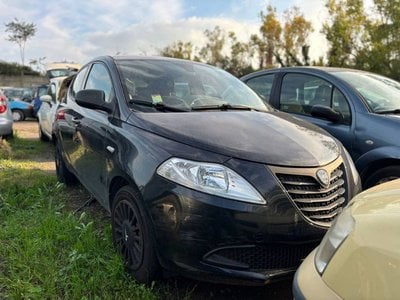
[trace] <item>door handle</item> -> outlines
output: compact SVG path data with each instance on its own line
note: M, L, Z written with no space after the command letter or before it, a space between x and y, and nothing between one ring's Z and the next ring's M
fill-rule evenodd
M106 148L109 153L113 154L115 152L115 148L111 146L107 146Z

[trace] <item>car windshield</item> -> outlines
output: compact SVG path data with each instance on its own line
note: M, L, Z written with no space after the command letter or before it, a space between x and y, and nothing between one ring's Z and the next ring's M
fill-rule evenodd
M346 72L340 72L334 73L340 78L344 80L359 92L365 100L371 110L376 113L395 112L400 109L400 83L389 78L374 74L365 72L353 72L350 71Z
M138 110L145 111L153 111L157 108L162 108L166 111L184 111L216 109L251 109L263 111L272 110L254 92L238 79L223 70L213 67L188 61L149 59L138 60L117 60L117 64L125 90L127 98L131 106Z

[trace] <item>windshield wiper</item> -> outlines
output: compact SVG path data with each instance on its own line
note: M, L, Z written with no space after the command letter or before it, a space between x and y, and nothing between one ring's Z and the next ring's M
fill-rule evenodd
M130 99L129 102L131 104L143 105L144 106L153 107L158 110L161 111L183 112L187 112L190 110L188 109L182 108L174 106L170 106L165 104L162 102L151 102L146 100L138 99L134 98L136 99Z
M380 114L400 114L400 109L396 108L398 109L387 110L377 111L375 111L375 113Z
M248 106L240 105L234 105L226 103L223 104L215 105L194 106L193 105L192 110L196 111L207 110L242 110L253 111L251 110L260 111L265 111L263 110L259 110Z

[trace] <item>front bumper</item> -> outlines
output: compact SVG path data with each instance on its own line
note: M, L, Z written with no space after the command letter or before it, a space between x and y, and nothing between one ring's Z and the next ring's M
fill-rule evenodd
M28 107L30 108L22 109L22 110L26 118L33 118L35 117L33 112L33 108L32 107Z
M278 186L271 192L266 205L256 205L209 195L186 188L167 181L158 177L154 185L159 188L148 186L148 191L157 191L157 195L146 195L152 199L149 209L154 226L158 254L162 266L169 271L175 271L186 276L207 281L236 284L251 285L264 285L270 282L293 274L301 262L307 255L320 241L326 230L315 226L304 220L284 193ZM159 187L166 187L163 192Z
M294 299L298 300L313 299L318 299L335 300L342 299L334 291L329 288L323 280L321 276L317 271L314 264L315 256L317 249L313 250L303 262L297 271L294 278L293 285L293 295Z

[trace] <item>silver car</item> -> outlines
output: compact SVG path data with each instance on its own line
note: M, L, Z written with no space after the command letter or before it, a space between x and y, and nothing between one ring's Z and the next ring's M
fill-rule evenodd
M11 111L6 97L2 91L0 89L0 137L7 138L12 137L13 135L13 119Z

